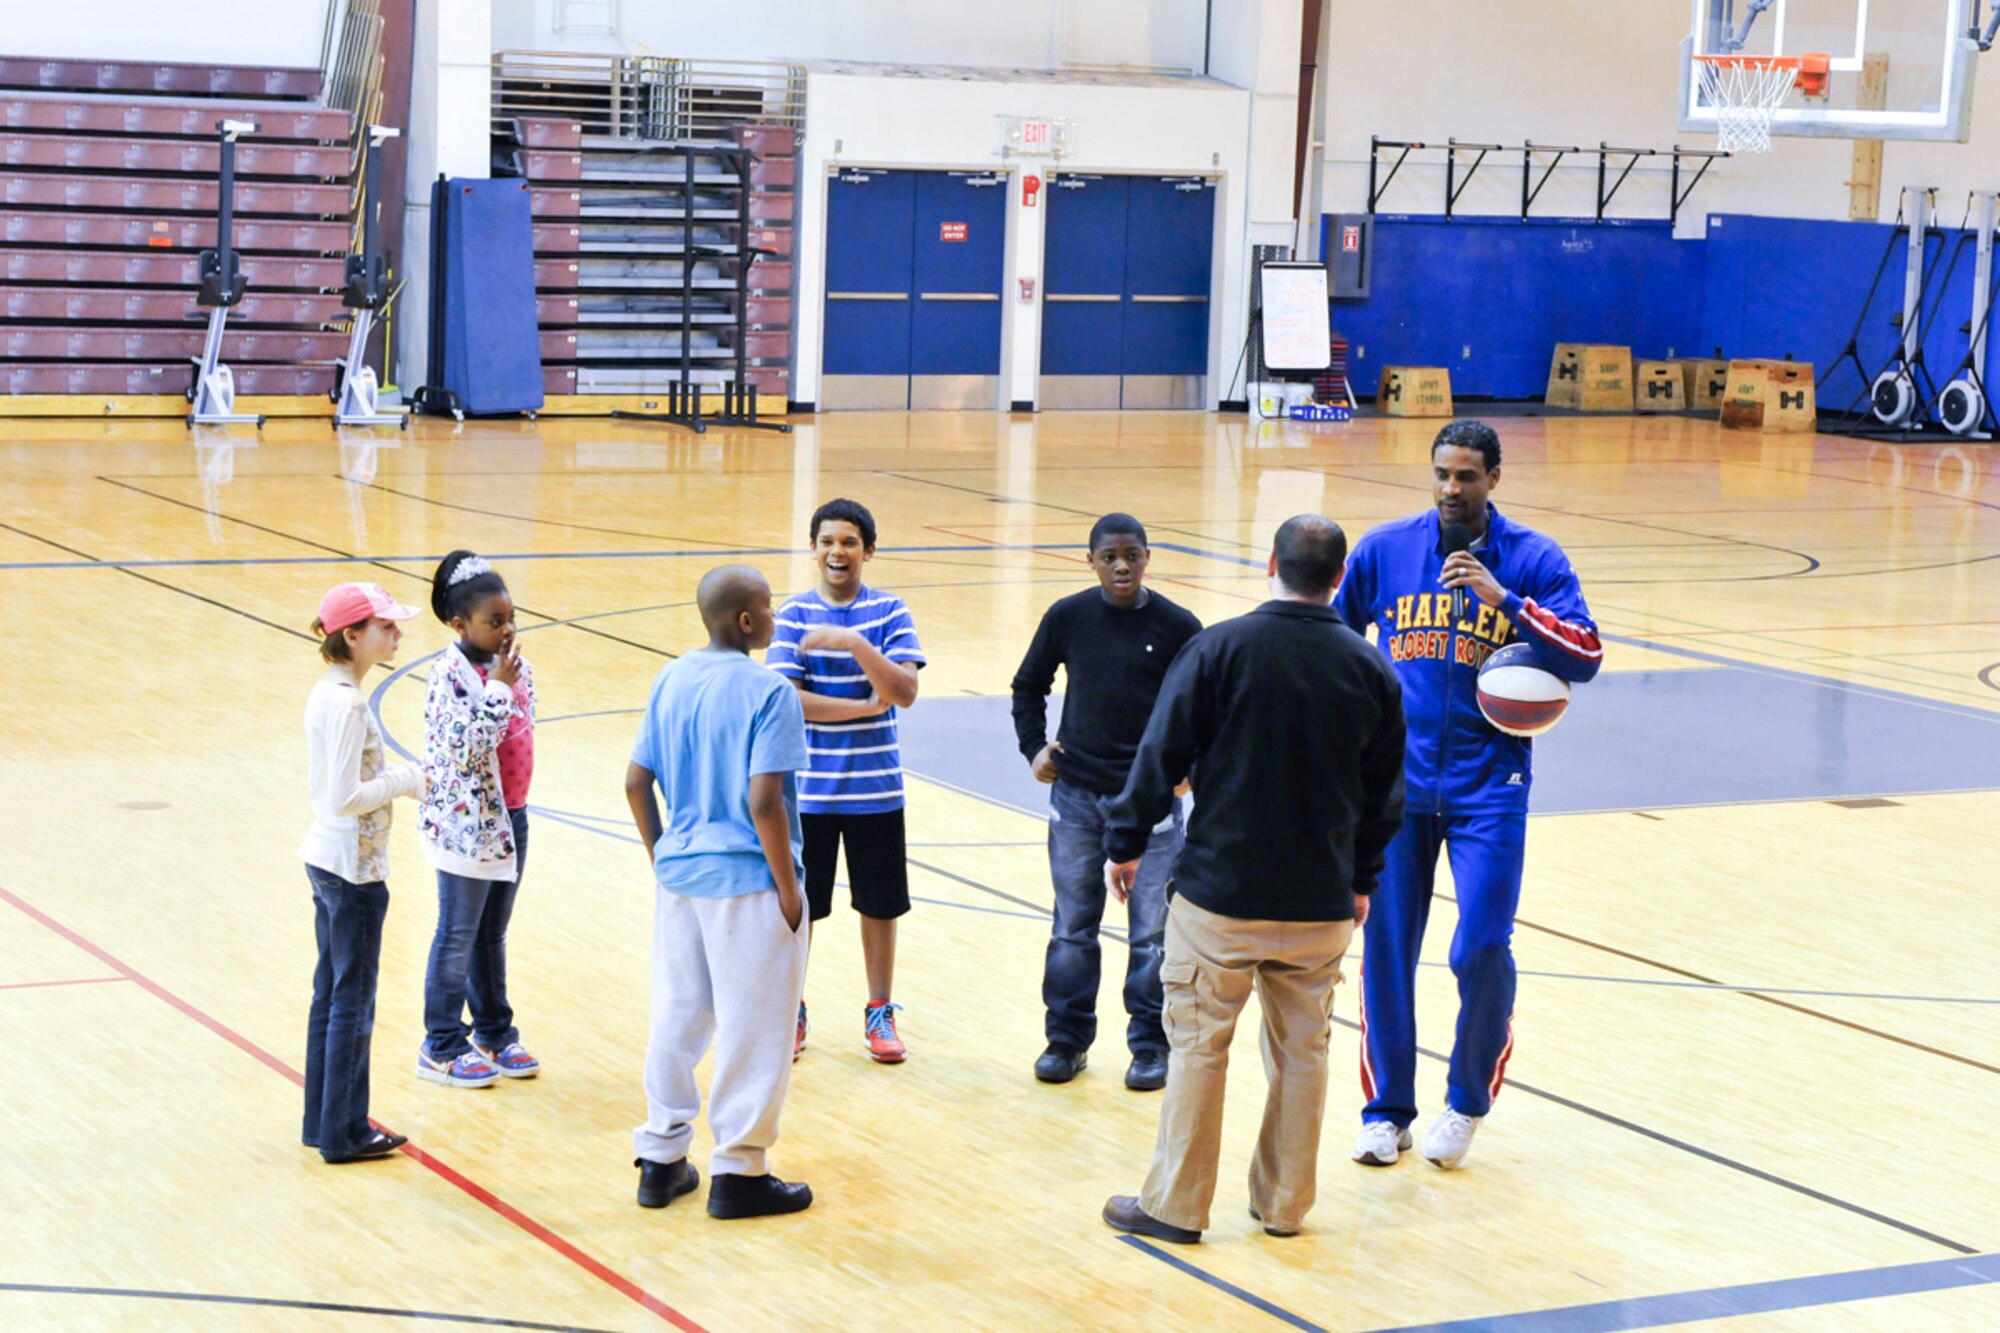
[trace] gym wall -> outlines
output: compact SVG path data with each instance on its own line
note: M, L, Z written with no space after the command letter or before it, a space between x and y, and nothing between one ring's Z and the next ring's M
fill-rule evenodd
M1448 137L1519 145L1523 140L1594 147L1601 142L1642 147L1714 147L1713 137L1676 131L1677 51L1689 25L1690 7L1685 1L1608 4L1600 0L1552 0L1536 5L1468 5L1448 0L1406 0L1390 6L1334 0L1323 55L1325 165L1319 177L1318 212L1360 211L1366 207L1369 136L1443 144ZM1779 138L1770 154L1718 161L1683 210L1681 234L1699 236L1708 213L1741 213L1834 220L1848 219L1851 141ZM1968 190L2000 188L2000 53L1985 54L1976 87L1973 136L1968 144L1888 142L1883 159L1882 221L1894 219L1899 188L1933 186L1954 223ZM1413 154L1379 207L1388 213L1442 213L1444 169L1440 153ZM1460 199L1459 213L1519 216L1520 154L1494 154ZM1534 206L1538 216L1593 216L1595 209L1595 154L1566 159ZM1667 162L1654 159L1638 167L1613 203L1613 216L1665 218Z
M5 25L0 44L8 53L41 57L207 64L240 64L282 67L311 67L319 65L326 12L320 0L176 0L164 6L156 0L74 0L60 5L22 2L5 5Z

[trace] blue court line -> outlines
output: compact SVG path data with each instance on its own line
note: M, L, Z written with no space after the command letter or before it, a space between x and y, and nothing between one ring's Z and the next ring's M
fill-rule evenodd
M1398 1327L1377 1333L1549 1333L1615 1333L1687 1322L1810 1308L1990 1284L2000 1281L2000 1255L1989 1254L1965 1259L1940 1260L1535 1311Z
M1311 1333L1330 1333L1324 1327L1311 1322L1215 1275L1211 1274L1176 1256L1164 1251L1141 1238L1128 1234L1119 1234L1118 1240L1171 1266L1295 1328Z
M103 560L37 561L0 562L0 570L160 568L283 565L333 565L379 563L435 563L444 557L440 554L431 554ZM485 557L491 560L534 561L636 559L733 558L805 555L805 551L789 548L745 548L729 549L493 553ZM1063 550L1071 550L1075 543L1047 543L1043 544L943 545L879 547L877 555Z

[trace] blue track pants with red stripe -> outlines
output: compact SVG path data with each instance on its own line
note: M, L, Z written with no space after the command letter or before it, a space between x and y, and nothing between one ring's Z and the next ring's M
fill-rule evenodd
M1512 1042L1511 1025L1517 978L1510 943L1521 888L1526 818L1519 812L1493 815L1410 815L1388 849L1381 880L1371 899L1363 941L1361 1074L1366 1098L1363 1120L1386 1120L1407 1128L1417 1116L1415 1085L1417 1042L1415 1003L1417 966L1431 905L1440 849L1448 851L1459 916L1448 959L1457 979L1460 1005L1448 1076L1448 1101L1454 1109L1473 1117L1486 1115L1500 1088Z

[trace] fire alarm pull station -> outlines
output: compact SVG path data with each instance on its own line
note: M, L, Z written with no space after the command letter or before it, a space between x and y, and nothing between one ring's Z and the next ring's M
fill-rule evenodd
M1032 174L1028 174L1023 176L1022 187L1022 203L1024 208L1032 208L1037 205L1038 197L1043 182L1039 176Z

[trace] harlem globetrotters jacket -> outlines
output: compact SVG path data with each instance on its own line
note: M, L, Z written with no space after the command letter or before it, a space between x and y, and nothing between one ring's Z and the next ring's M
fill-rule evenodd
M1367 532L1356 545L1334 604L1342 619L1359 634L1374 625L1379 648L1390 658L1401 680L1407 721L1406 796L1409 813L1477 815L1526 812L1531 781L1531 741L1502 733L1486 721L1476 702L1477 670L1494 651L1513 642L1527 642L1541 667L1569 682L1588 682L1602 665L1602 647L1575 572L1555 540L1506 518L1490 505L1487 534L1473 552L1508 594L1500 607L1489 607L1466 589L1461 617L1452 615L1453 593L1439 582L1445 557L1440 519L1435 509L1383 524Z

